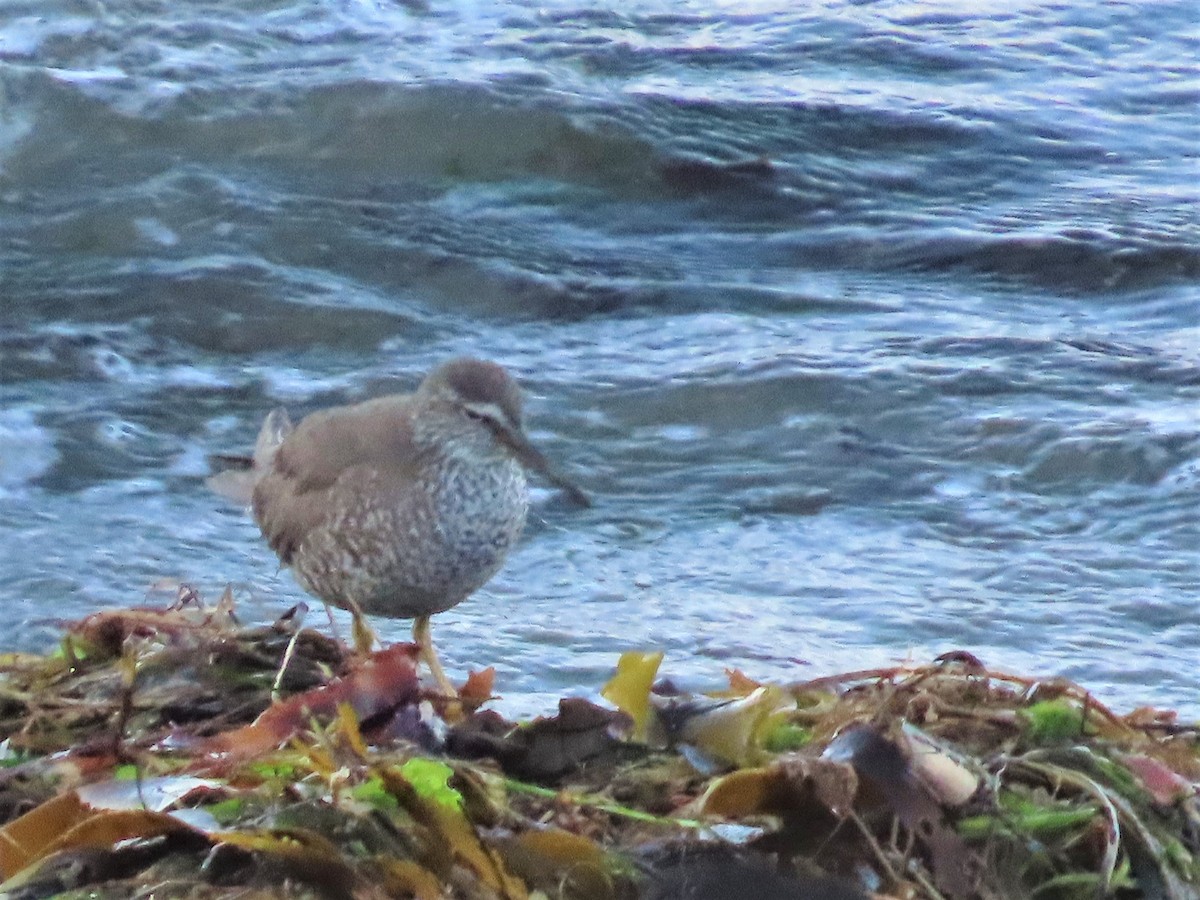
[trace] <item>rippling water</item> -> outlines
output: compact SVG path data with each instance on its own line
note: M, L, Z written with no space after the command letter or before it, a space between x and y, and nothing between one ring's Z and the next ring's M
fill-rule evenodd
M254 0L8 0L0 13L0 600L17 647L46 646L58 620L107 605L166 600L156 586L183 579L213 598L232 581L245 618L269 619L303 596L246 520L204 490L205 454L249 444L265 411L282 402L294 413L411 386L436 361L461 352L491 357L514 369L531 392L534 437L598 499L582 513L543 490L525 542L490 587L436 621L435 635L452 670L495 662L510 709L543 709L560 692L598 687L622 648L665 647L671 673L711 684L725 664L762 676L799 678L968 647L993 666L1077 678L1119 707L1153 702L1200 716L1200 190L1196 11L1192 2L1126 3L739 2L517 3ZM397 639L408 624L379 622Z

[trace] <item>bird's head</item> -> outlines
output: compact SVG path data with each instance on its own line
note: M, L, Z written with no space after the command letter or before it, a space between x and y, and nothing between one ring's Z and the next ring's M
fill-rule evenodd
M520 387L505 369L495 363L463 356L444 363L430 373L421 384L417 394L428 401L442 403L489 430L497 442L508 448L522 465L546 478L550 483L564 490L579 505L590 506L590 501L580 488L555 471L544 455L531 444L523 428L522 415L523 400Z

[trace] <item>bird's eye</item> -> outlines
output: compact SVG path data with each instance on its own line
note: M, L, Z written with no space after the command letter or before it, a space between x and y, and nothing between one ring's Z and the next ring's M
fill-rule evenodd
M475 421L486 423L489 419L486 415L468 407L463 410L467 416L467 417Z

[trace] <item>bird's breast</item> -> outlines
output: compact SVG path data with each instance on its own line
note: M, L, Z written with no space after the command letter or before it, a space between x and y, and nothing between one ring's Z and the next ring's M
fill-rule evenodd
M425 468L415 480L400 484L382 482L377 474L355 484L338 497L317 526L311 529L293 559L293 567L303 587L330 603L348 607L355 604L367 613L404 617L432 614L452 607L484 584L499 568L524 527L528 503L525 473L519 464L506 456L487 458L445 458Z
M431 490L438 541L450 570L445 573L452 581L461 582L467 591L474 590L496 571L523 529L528 509L528 492L524 470L516 461L507 458L489 465L475 465L454 460L447 461Z

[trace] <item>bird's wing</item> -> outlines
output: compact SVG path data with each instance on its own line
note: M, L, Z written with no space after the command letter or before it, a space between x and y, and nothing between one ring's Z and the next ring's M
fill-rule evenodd
M295 554L309 537L324 529L334 527L340 510L353 500L356 490L367 489L374 474L365 466L353 466L343 470L338 480L331 485L300 491L294 490L295 484L278 472L268 473L256 486L253 497L254 516L268 544L277 554L284 565L290 565Z
M394 395L364 402L353 406L337 407L311 414L284 438L270 459L269 470L284 477L296 493L325 489L335 484L346 470L357 466L402 471L415 467L419 460L419 452L413 443L406 395Z
M293 428L285 410L278 407L267 416L260 430L252 456L233 454L214 454L209 456L210 465L222 469L206 479L207 486L217 494L242 505L250 505L258 483L269 469L276 451Z
M371 490L370 483L384 474L391 485L403 484L414 476L421 457L412 442L405 397L393 396L318 412L307 417L278 445L253 490L253 513L268 542L286 565L311 531L318 529L349 503L356 491Z
M209 476L205 481L210 490L232 502L242 506L250 505L258 479L255 472L250 466L239 468L228 468Z

